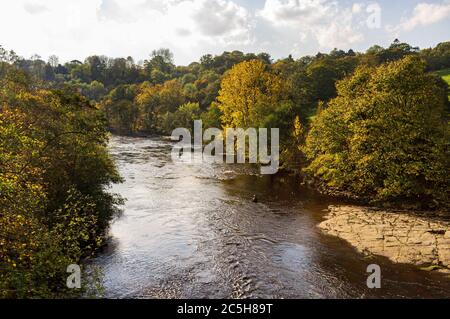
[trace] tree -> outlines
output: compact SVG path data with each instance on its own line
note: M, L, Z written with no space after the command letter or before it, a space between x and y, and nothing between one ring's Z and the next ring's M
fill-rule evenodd
M200 58L200 62L202 66L206 69L208 69L212 67L214 62L213 57L211 54L206 54Z
M170 135L172 131L176 128L187 128L192 130L194 121L200 118L200 108L198 103L187 103L182 105L174 112L168 112L162 117L162 121L161 128L164 133Z
M52 68L56 68L59 64L59 60L58 56L54 55L50 55L48 59L48 63Z
M92 81L89 85L86 84L82 87L81 94L89 99L89 100L98 102L102 99L105 94L105 89L104 85L100 82L96 81Z
M225 75L221 83L221 87L218 98L218 107L223 114L222 118L222 122L225 127L238 127L242 128L255 127L260 127L267 117L280 101L286 98L285 85L281 78L273 74L267 70L267 66L261 60L252 60L237 64Z
M307 68L303 61L294 61L290 59L278 60L272 67L273 71L285 80L287 87L289 98L293 104L292 121L297 115L302 123L302 124L306 125L310 117L314 115L316 110L317 100L318 99L315 84L311 77L307 73Z
M200 73L197 80L194 83L197 89L197 100L200 104L201 110L206 110L210 106L212 102L216 100L220 87L221 79L220 75L212 70L208 70Z
M161 128L160 123L161 117L168 112L172 113L176 111L178 107L186 102L186 98L184 94L183 88L179 80L174 79L166 82L164 84L152 85L145 83L141 85L139 93L136 97L135 102L140 107L141 113L142 128L147 131L158 132Z
M47 90L35 87L35 83L30 81L30 77L12 68L5 78L0 79L0 298L57 298L82 295L83 291L71 291L65 286L67 264L80 263L82 258L89 256L102 244L106 228L116 211L117 198L105 191L105 186L112 182L120 181L113 162L106 149L107 135L103 114L92 106L81 96L68 90Z
M171 64L173 64L173 53L167 48L161 48L157 50L153 50L151 55L153 59L154 58L160 57L164 63Z
M201 121L202 119L204 129L211 128L220 128L221 126L221 120L222 114L216 102L213 102L207 110L201 114Z
M283 164L283 168L296 173L299 174L304 166L306 162L304 154L301 147L304 143L306 131L299 116L296 116L293 121L293 125L292 130L288 131L291 135L287 138L284 138L283 140L285 144L280 155Z
M89 65L89 70L90 78L94 81L104 81L105 77L105 71L107 67L107 58L104 56L98 56L94 55L87 58L86 57L85 64Z
M87 64L73 64L70 68L70 72L72 80L73 79L77 79L81 81L86 83L90 83L92 80L91 71L91 67Z
M138 89L137 85L120 85L111 91L99 105L101 109L105 112L110 130L120 134L133 134L142 129L140 121L142 114L139 106L135 102L135 98L138 93Z
M311 63L307 67L307 74L315 91L315 97L317 101L327 101L336 96L336 89L335 85L337 81L352 73L356 67L357 63L357 59L354 57L345 57L331 58L326 56L322 56Z
M450 68L450 42L444 42L439 44L434 48L426 49L421 52L421 56L423 56L427 62L430 69L433 70L440 70L446 68Z
M161 49L153 51L151 55L151 59L144 62L144 66L152 81L156 84L160 84L169 79L170 75L174 68L173 59L173 54L169 49L161 48Z
M328 108L319 113L312 123L312 127L307 138L305 152L311 162L306 172L320 179L325 187L347 192L353 195L367 198L377 202L402 200L425 204L432 206L448 204L450 164L449 143L450 133L445 110L447 97L438 77L425 72L425 62L416 57L410 55L404 59L374 68L361 66L354 75L338 83L338 96L329 103Z

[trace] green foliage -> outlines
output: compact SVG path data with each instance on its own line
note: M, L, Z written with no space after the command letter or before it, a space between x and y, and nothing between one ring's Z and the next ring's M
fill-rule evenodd
M278 107L278 103L282 102L286 97L285 85L280 77L268 71L265 64L259 60L251 60L236 65L226 74L221 83L221 87L218 98L218 106L223 114L222 121L224 127L238 127L242 128L255 127L262 127L263 123L267 121L266 117L271 115L272 111Z
M421 54L427 62L428 65L431 70L438 70L450 68L450 42L444 42L439 44L434 48L422 50Z
M293 122L292 129L291 131L288 130L290 136L281 139L284 144L282 145L280 158L282 159L283 167L288 170L292 171L298 174L301 174L301 169L306 165L306 159L304 154L302 150L302 145L304 145L305 140L306 130L302 123L299 116L296 116Z
M165 134L170 135L175 128L190 128L192 131L194 121L200 118L200 108L198 103L187 103L182 105L174 112L168 112L163 116L161 126L161 131Z
M318 114L314 120L306 142L305 153L312 162L305 171L321 180L326 187L350 193L359 197L366 197L378 202L391 201L409 201L431 206L448 205L449 183L449 147L450 133L445 110L446 100L446 92L439 84L439 78L432 74L425 72L425 63L418 58L409 56L401 60L375 68L361 67L350 77L338 83L338 97L330 102L327 108Z
M170 134L173 128L181 126L191 128L193 119L202 119L204 127L275 127L280 129L281 159L284 168L298 172L308 164L303 150L307 149L310 160L309 173L321 178L326 185L380 201L424 196L425 201L435 200L441 203L436 186L440 177L430 177L431 172L438 172L439 168L421 167L415 185L409 176L389 171L385 175L372 172L378 160L354 151L354 164L344 155L343 147L349 143L350 135L359 137L353 143L364 141L369 145L367 152L374 149L384 155L392 145L418 143L414 134L404 131L402 141L388 138L382 148L372 134L375 130L372 126L410 129L422 125L411 120L410 125L402 126L406 120L404 113L413 118L412 110L402 111L394 114L393 109L380 114L378 121L350 124L342 120L343 114L351 114L356 102L378 111L380 103L401 104L406 98L387 99L398 90L396 81L386 82L383 87L367 88L363 85L376 81L369 74L386 63L402 61L407 57L425 59L426 66L419 62L426 71L437 71L448 82L448 69L450 65L449 42L442 43L433 48L421 50L396 39L389 47L373 46L364 53L334 49L328 54L320 53L295 59L291 56L274 62L267 53L254 54L237 51L225 52L215 56L208 54L186 66L175 66L172 52L167 49L154 50L142 64L136 64L132 58L110 58L103 56L90 56L82 62L75 60L61 65L57 57L52 56L47 63L37 56L30 59L24 59L0 47L0 78L17 68L25 71L35 87L64 91L75 90L96 105L97 109L105 114L109 130L119 134ZM435 133L430 135L423 148L434 148L426 160L437 162L443 145ZM436 95L448 90L446 82L427 74L434 88L428 92L435 104ZM391 155L391 161L404 163L406 154L420 151L406 148L401 155ZM412 86L401 90L413 96L422 94L424 90ZM14 71L15 84L30 81ZM342 83L347 83L351 78L358 79L349 90L344 90ZM450 102L444 102L447 119L450 112ZM12 88L4 89L5 97L11 98ZM421 183L416 192L407 190ZM26 141L32 150L35 140ZM418 103L412 97L404 103ZM366 118L378 113L367 111ZM307 148L302 147L308 134ZM74 120L63 116L62 122ZM314 146L313 139L323 141ZM419 77L415 68L412 77ZM56 130L51 126L42 130ZM70 136L63 140L69 144ZM342 173L346 178L335 177ZM415 162L425 161L422 157ZM361 183L363 176L367 183ZM386 129L386 134L394 132ZM81 180L87 176L77 176ZM425 183L419 179L426 177ZM56 197L61 194L48 194Z
M335 83L339 80L352 73L357 65L357 59L352 56L341 58L338 59L330 57L322 57L316 60L307 66L306 70L308 77L312 84L313 88L313 93L316 100L326 101L336 96L336 92Z
M145 84L141 85L139 92L135 98L135 103L140 109L140 126L142 130L152 132L162 132L164 129L161 124L167 113L173 113L177 111L178 107L186 102L186 98L181 83L177 80L170 80L163 84L153 85Z
M139 130L138 123L140 111L138 107L134 102L135 96L137 95L138 89L136 85L121 85L111 91L105 99L99 105L100 109L105 112L110 130L119 134L131 134L135 133Z
M222 124L221 123L221 119L223 115L218 106L217 103L213 102L207 111L206 111L201 114L201 118L203 125L204 129L211 128L220 128Z
M441 76L443 80L447 83L448 87L450 87L450 67L449 69L445 69L443 70L437 71L437 74ZM449 100L450 102L450 89L448 93Z
M308 113L311 101L301 101L301 97L312 96L305 90L301 89L294 95L294 83L300 82L296 72L296 66L289 70L291 74L284 78L276 74L289 67L285 65L277 64L272 71L261 60L252 60L235 65L223 78L219 95L217 106L221 112L221 119L223 127L237 127L246 128L251 127L260 128L278 128L280 133L280 141L281 159L284 168L297 171L304 160L299 148L304 133L300 119L302 115Z
M101 245L104 233L120 201L104 190L109 183L120 181L114 165L106 150L107 135L105 119L100 111L94 108L82 97L69 91L52 91L36 88L28 84L27 77L11 68L7 76L0 80L0 251L0 297L8 298L53 297L66 297L83 293L83 291L69 291L65 286L67 266L89 256Z
M420 52L419 48L413 47L407 43L403 43L396 39L388 48L384 48L380 46L376 45L370 48L366 51L366 55L361 57L361 59L364 65L376 66L387 62L391 62L396 61L410 55L418 55Z

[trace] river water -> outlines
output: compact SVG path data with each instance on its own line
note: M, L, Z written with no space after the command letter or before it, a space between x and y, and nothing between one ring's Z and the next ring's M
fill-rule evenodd
M382 257L365 257L340 239L322 234L316 225L322 221L327 205L337 203L301 188L293 178L281 177L259 176L254 169L245 165L207 164L173 164L170 155L172 143L156 138L115 137L111 138L110 149L126 182L113 186L112 191L127 199L122 213L111 225L111 237L106 248L92 263L101 268L106 297L111 298L371 298L375 297L398 298L450 297L450 278L438 273L422 271L412 266L395 264ZM382 275L382 289L368 289L366 268L369 264L380 264ZM255 194L259 200L256 204L251 200Z

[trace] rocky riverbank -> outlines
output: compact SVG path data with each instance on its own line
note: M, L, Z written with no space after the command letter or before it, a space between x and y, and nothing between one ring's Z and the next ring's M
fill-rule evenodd
M380 210L371 208L352 206L330 206L324 221L317 226L327 234L337 236L347 241L361 252L368 254L384 256L397 263L406 263L450 273L450 220L446 219L444 214L420 213L411 213Z

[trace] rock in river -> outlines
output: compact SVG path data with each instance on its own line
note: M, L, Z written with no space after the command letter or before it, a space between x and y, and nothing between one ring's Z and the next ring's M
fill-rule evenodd
M450 272L450 222L445 220L431 217L425 213L420 214L380 210L366 207L348 206L330 206L324 221L317 226L326 233L339 237L347 241L361 252L365 252L386 257L394 262L414 264L418 266L427 266L434 265L444 272Z

